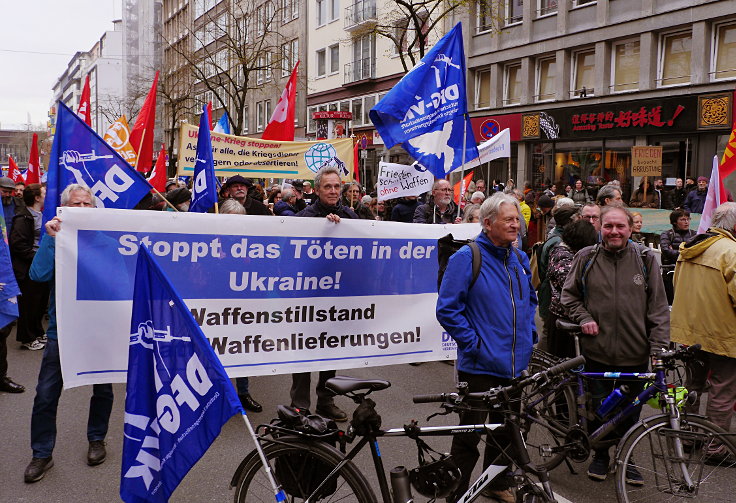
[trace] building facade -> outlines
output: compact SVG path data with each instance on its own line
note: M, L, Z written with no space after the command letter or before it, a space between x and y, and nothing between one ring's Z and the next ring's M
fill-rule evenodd
M492 137L500 128L511 127L514 154L510 164L500 161L484 166L484 177L505 179L510 175L518 182L529 180L537 187L553 181L560 187L580 179L594 187L612 180L620 180L627 194L640 182L631 172L631 146L652 145L663 147L662 177L672 182L677 178L710 174L713 155L722 155L733 121L733 93L736 82L736 3L732 0L551 0L508 0L499 2L475 1L471 12L467 48L472 119L477 141Z

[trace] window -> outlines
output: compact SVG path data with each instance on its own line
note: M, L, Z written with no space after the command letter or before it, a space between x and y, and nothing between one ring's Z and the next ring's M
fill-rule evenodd
M478 0L476 6L477 4L477 32L483 32L488 31L492 29L493 12L492 11L491 0Z
M362 117L363 119L363 102L362 98L352 99L352 104L353 126L363 125Z
M595 3L598 1L596 0L573 0L573 7L577 7Z
M574 96L589 96L593 94L594 90L595 74L594 75L595 63L595 51L591 49L575 53L574 58L573 93Z
M661 86L685 84L690 82L691 48L692 36L690 32L663 35L660 41L660 62L659 73L660 77L659 82Z
M244 109L243 118L243 131L244 133L248 133L249 129L249 109L247 105Z
M329 47L330 59L330 73L337 73L339 70L339 43Z
M329 21L334 21L338 19L339 19L339 0L328 0L329 2L329 9L330 7L329 16Z
M508 25L522 22L523 18L523 0L506 0L506 13L505 24Z
M257 131L263 131L264 125L264 102L256 102L256 115Z
M537 76L538 80L537 85L537 101L542 101L553 100L555 97L556 62L554 58L547 58L549 59L538 60L537 67Z
M475 103L475 108L485 108L490 106L491 76L490 70L481 70L476 73Z
M729 25L721 25L717 27L714 48L714 63L713 67L714 71L713 75L715 79L719 79L732 78L736 77L736 23Z
M321 26L327 23L327 2L330 0L317 0L316 5L316 16L317 26Z
M504 104L519 104L521 97L521 65L508 65L505 70L504 97Z
M282 78L290 75L298 59L298 39L295 39L282 45L281 50L282 51L281 58L281 62Z
M615 43L612 53L613 60L613 91L617 92L633 90L637 90L639 83L640 59L640 42L637 40Z
M558 12L557 11L558 5L558 0L538 0L538 4L539 6L538 11L538 15L542 16Z
M370 110L375 106L376 102L376 96L374 95L364 96L363 112L364 114L363 120L363 124L370 125L371 123L369 115Z
M326 53L325 49L321 49L316 52L317 60L317 76L324 76L326 72Z
M308 107L307 114L307 133L312 133L316 131L316 123L312 116L312 113L318 111L318 108L315 106L311 106L313 107Z
M299 0L281 0L282 18L282 24L285 24L289 22L294 19L297 19L299 15Z
M269 99L264 102L265 104L264 108L265 112L265 123L267 124L270 120L272 115L271 102Z
M267 52L265 56L265 66L264 70L265 80L266 82L270 82L272 79L272 54L271 52Z
M264 80L266 61L264 56L259 56L257 62L256 76L256 80L257 84L262 84Z

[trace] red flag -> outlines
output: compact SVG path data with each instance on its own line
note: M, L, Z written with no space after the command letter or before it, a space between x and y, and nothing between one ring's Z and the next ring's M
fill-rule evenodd
M167 180L167 164L166 162L167 154L163 143L156 163L148 180L152 187L161 193L165 193L165 187Z
M90 88L90 84L89 75L87 75L85 81L81 96L78 109L77 114L82 117L87 125L91 127L91 119Z
M454 200L458 205L460 202L463 198L467 189L467 188L472 180L473 172L471 171L464 177L462 181L455 184L454 187Z
M359 169L359 145L360 145L359 141L356 141L354 145L354 180L359 183L360 183Z
M150 91L137 118L130 135L130 142L137 153L136 169L140 172L147 173L151 170L151 166L153 155L153 138L155 118L157 85L159 72L157 71Z
M214 122L212 120L213 115L212 112L212 101L208 101L207 106L207 111L209 120L210 130L213 130L214 126Z
M25 184L40 183L40 165L38 149L38 135L34 132L32 140L32 144L29 156L28 168L25 177Z
M8 161L9 165L8 170L8 177L12 179L14 183L18 184L19 183L25 183L23 176L14 159L10 156L8 156Z
M262 135L262 139L271 140L290 141L294 141L294 123L296 92L298 60L270 119Z

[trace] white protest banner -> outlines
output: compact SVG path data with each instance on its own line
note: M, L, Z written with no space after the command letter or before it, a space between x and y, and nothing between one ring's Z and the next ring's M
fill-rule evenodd
M377 187L378 200L383 201L408 196L418 196L430 190L434 181L434 175L428 171L416 164L412 165L404 165L392 163L379 162L378 189Z
M383 365L454 358L455 345L435 319L437 265L436 240L450 232L460 240L478 235L478 224L430 225L343 219L338 225L321 218L276 217L72 208L58 208L64 225L56 238L56 292L59 338L64 386L68 388L88 384L125 381L136 256L139 243L146 244L192 312L231 377ZM178 334L156 333L152 337L174 337Z
M507 157L511 157L510 138L510 130L506 128L489 140L483 143L478 146L479 157L470 161L465 163L465 169L471 169L480 165L498 158Z

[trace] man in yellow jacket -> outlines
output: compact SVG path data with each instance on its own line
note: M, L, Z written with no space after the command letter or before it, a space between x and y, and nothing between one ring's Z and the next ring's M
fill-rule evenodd
M687 384L687 388L698 392L698 397L704 391L706 378L711 382L706 413L714 423L728 431L736 401L736 203L728 202L719 206L714 212L711 227L708 232L697 236L689 242L681 244L674 277L675 293L671 316L671 340L687 345L702 344L700 355L705 362L705 368L698 369Z

